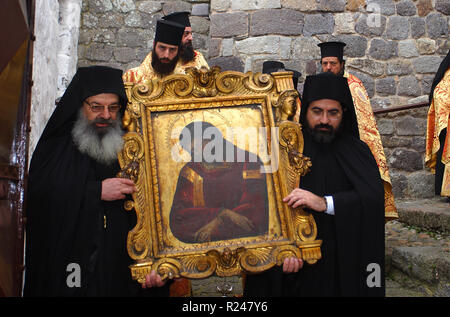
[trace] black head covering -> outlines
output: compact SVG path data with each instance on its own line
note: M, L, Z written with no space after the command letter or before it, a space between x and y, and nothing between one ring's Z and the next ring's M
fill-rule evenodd
M295 89L297 89L298 81L299 77L301 77L301 73L295 70L291 69L286 69L284 63L277 61L264 61L263 66L262 73L264 73L268 74L273 72L284 71L292 71L293 73L293 80Z
M345 45L346 47L346 44L342 42L324 42L317 45L320 47L321 51L321 56L322 58L327 57L337 57L342 63L343 59L343 50Z
M172 21L182 25L186 27L190 27L191 26L189 18L190 12L186 11L181 11L183 12L175 12L167 15L162 18L163 19L167 21Z
M46 126L42 135L41 140L66 133L70 133L77 116L79 110L82 106L83 101L88 97L103 93L113 93L118 95L121 106L122 104L121 113L122 115L128 102L122 78L122 70L117 69L105 66L92 66L88 67L82 67L78 69L72 80L58 104L49 121Z
M158 20L157 23L155 37L155 42L161 42L166 44L179 46L181 42L185 27L178 23L171 21L162 20Z
M307 76L305 81L302 99L303 103L300 114L300 123L304 126L306 126L306 116L307 110L311 102L323 99L332 99L340 102L343 108L344 112L342 123L341 123L343 131L349 133L358 138L359 138L359 134L355 110L349 86L346 77L338 76L332 73L327 72L315 75Z
M442 79L445 73L448 69L450 66L450 49L446 56L444 59L441 63L437 71L431 87L429 98L429 102L430 104L433 98L434 90L439 83Z

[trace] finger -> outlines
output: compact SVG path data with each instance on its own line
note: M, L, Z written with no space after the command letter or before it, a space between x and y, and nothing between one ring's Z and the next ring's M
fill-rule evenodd
M303 268L303 265L304 263L302 259L299 259L299 270Z
M291 263L291 258L287 258L284 260L283 267L283 272L288 273L292 272Z
M292 260L293 266L293 272L298 272L299 270L299 260L297 258L293 258L293 262Z
M293 203L291 207L296 208L300 206L304 206L305 205L305 201L302 199L297 200L294 204Z
M134 186L135 185L133 181L129 179L123 178L117 178L120 183L126 185L130 186Z

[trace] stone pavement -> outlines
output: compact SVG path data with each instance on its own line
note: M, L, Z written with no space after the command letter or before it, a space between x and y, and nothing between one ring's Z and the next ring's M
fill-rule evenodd
M445 199L437 197L433 199L401 201L396 202L400 219L386 223L386 297L407 297L440 296L450 297L450 239L449 235L450 229L450 205Z

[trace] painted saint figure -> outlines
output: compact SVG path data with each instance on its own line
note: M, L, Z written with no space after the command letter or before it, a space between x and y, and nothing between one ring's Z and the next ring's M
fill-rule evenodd
M191 161L186 164L180 172L175 194L170 214L170 228L174 236L181 241L187 243L199 243L224 240L262 235L268 231L268 206L266 176L262 171L262 162L256 155L243 150L224 139L219 129L207 122L197 121L189 124L182 131L180 137L180 143L191 155ZM205 155L209 147L211 155ZM198 130L202 137L198 138ZM220 145L211 147L211 144Z

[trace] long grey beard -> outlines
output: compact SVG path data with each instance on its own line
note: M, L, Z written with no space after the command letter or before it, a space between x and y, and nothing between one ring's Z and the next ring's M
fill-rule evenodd
M117 153L123 148L123 140L122 138L123 132L121 128L121 120L119 116L111 126L107 128L104 133L99 133L94 124L86 119L82 111L80 111L77 120L74 125L72 132L73 141L81 152L89 156L99 162L108 165L114 163L117 159Z

